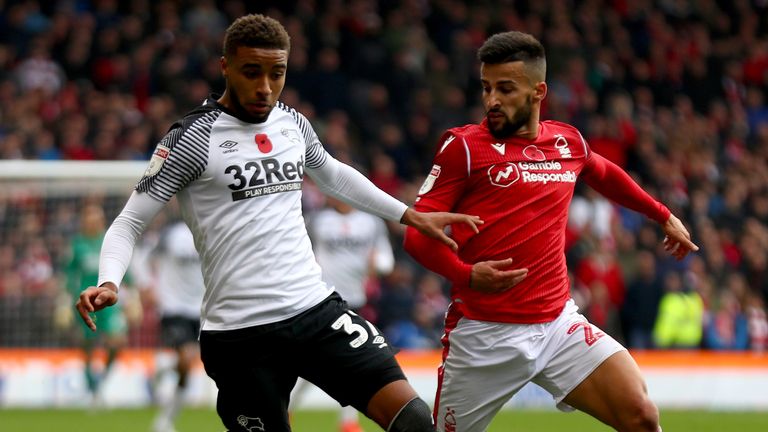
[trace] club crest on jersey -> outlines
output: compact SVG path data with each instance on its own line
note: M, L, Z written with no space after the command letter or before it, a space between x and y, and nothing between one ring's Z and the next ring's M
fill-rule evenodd
M488 175L491 183L496 186L503 187L508 187L520 179L520 173L518 168L513 162L508 162L506 163L496 164L491 166L488 170Z
M441 172L441 167L438 165L433 165L432 169L422 185L419 191L419 195L422 195L430 191L433 187L436 180L439 176Z
M237 420L238 424L242 426L246 430L250 432L265 431L265 428L262 420L258 417L253 418L242 415L239 415L236 420Z
M523 155L528 159L541 162L547 160L544 154L539 148L534 145L529 145L523 149Z
M258 148L262 153L268 153L272 151L273 147L272 142L266 134L256 134L254 138Z
M157 146L149 162L149 164L144 174L146 177L155 175L161 168L165 161L170 155L170 148L166 146L161 141Z
M297 145L302 145L302 142L300 137L298 131L294 129L290 129L282 128L281 133L284 137L288 138L291 142Z
M554 136L556 139L555 144L555 148L559 151L561 158L572 158L572 154L570 149L569 144L566 139L562 134L555 134Z

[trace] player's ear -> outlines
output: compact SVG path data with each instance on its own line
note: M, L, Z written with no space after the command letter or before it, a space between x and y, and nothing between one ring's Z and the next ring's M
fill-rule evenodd
M227 61L225 56L221 56L220 59L220 64L223 78L227 78Z
M534 85L534 89L533 100L539 102L540 102L544 99L545 99L547 92L547 86L546 82L542 81L539 82Z

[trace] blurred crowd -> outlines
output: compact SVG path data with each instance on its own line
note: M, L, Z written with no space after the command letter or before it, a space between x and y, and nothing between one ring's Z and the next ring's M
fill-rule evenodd
M281 2L232 0L60 0L0 0L0 159L71 160L145 160L172 122L212 93L223 91L219 62L223 32L235 17L251 12L265 13L281 21L291 36L288 81L281 100L309 117L329 153L365 172L377 186L410 204L430 166L437 139L444 129L483 119L476 50L490 34L512 29L533 33L547 48L549 90L542 117L571 123L580 129L592 148L627 170L647 190L683 217L701 251L678 263L663 251L661 229L642 216L613 205L586 187L579 185L570 213L567 254L575 298L592 322L633 348L692 348L765 350L768 345L768 59L768 2L759 0L572 0L507 1L417 0L298 0ZM62 268L66 263L68 237L76 231L77 212L82 203L49 199L14 201L0 196L0 346L59 345L68 342L53 330ZM408 348L438 348L448 287L441 278L426 272L398 249L394 272L370 283L367 316L387 332L393 344ZM305 204L310 211L322 207L324 198L309 184L305 190ZM402 227L389 225L395 246L402 244ZM134 344L152 343L153 336L134 337ZM108 217L120 209L112 202Z

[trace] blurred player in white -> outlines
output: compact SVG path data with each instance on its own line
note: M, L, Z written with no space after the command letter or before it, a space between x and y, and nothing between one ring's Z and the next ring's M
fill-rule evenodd
M333 286L345 301L352 311L358 312L367 303L366 286L368 278L385 275L391 272L394 266L394 257L386 226L381 219L372 215L355 209L342 201L329 197L327 201L328 207L318 211L308 219L308 231L311 238L316 258L322 269L322 277L328 286ZM340 432L358 432L362 430L358 422L358 413L353 407L342 407L340 418ZM291 412L299 405L301 398L310 387L307 381L301 379L293 391L291 402Z
M163 231L149 257L149 262L154 278L152 297L156 303L161 320L161 335L163 346L174 349L176 356L175 370L178 380L172 397L163 401L153 424L153 432L174 432L174 422L183 404L190 368L199 357L198 339L200 323L200 310L205 290L201 269L200 259L190 230L181 220L167 226Z

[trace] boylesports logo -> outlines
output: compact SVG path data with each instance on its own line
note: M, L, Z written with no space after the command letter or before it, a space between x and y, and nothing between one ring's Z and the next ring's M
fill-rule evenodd
M239 424L246 430L250 432L261 431L265 431L264 425L262 421L259 417L251 418L243 415L239 415L236 420L238 424Z
M491 183L496 186L503 187L508 187L520 179L520 173L516 165L511 162L505 162L507 163L495 164L490 167L488 171L488 175Z

